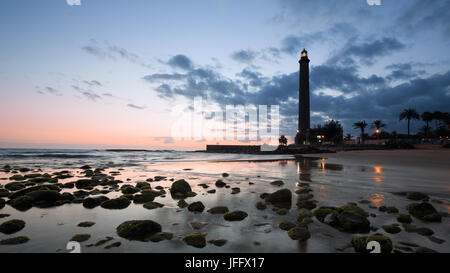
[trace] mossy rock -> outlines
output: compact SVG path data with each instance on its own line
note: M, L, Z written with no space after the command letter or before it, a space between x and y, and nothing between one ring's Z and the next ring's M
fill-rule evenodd
M182 239L186 244L197 248L202 248L206 246L206 233L200 233L196 232L198 233L194 233L184 236Z
M416 201L425 200L429 199L429 196L426 194L419 192L407 192L406 194L406 198Z
M73 192L74 197L77 198L83 198L89 195L89 192L83 190L80 190Z
M219 179L219 181L218 179L215 183L215 186L219 188L222 188L226 186L226 183Z
M296 205L297 205L298 208L302 208L310 210L315 209L317 207L316 202L315 200L299 200Z
M292 227L288 232L289 237L293 240L305 241L309 239L311 236L311 235L308 229L303 227Z
M242 211L231 211L233 212L228 212L224 214L224 219L227 221L241 221L245 219L248 215L246 212Z
M269 202L273 204L280 203L289 203L289 205L292 201L292 194L290 190L288 189L282 189L266 196L265 199L268 203Z
M407 209L411 215L422 220L432 222L441 222L441 216L437 211L431 204L424 202L422 203L414 203L407 205Z
M220 247L224 245L228 242L228 240L219 238L220 239L213 239L208 241L208 243L212 244L216 246Z
M158 232L149 237L149 241L154 242L159 242L165 240L172 240L173 236L173 233L167 232Z
M284 208L279 208L278 210L277 208L275 212L279 215L286 215L289 211L288 209Z
M8 179L16 181L22 181L27 179L22 175L17 174L12 176Z
M12 234L17 232L21 230L25 227L25 222L22 220L15 219L4 222L0 226L0 232L6 234Z
M212 208L207 211L208 212L212 214L224 214L228 212L229 212L229 211L228 207L224 206L217 206Z
M151 201L146 203L142 206L145 208L150 210L159 208L164 207L164 205L160 203Z
M73 182L67 182L69 183L65 183L61 185L61 188L69 189L73 189L75 187L75 183Z
M154 179L155 182L161 181L167 178L168 177L162 176L155 176Z
M136 185L137 188L144 189L151 189L151 185L149 183L145 182L137 182Z
M203 212L205 208L205 207L202 202L198 201L190 204L189 203L188 209L189 211L196 212Z
M12 182L7 184L6 183L5 187L7 190L12 191L18 191L23 189L27 186L25 186L25 183L21 182Z
M293 223L288 221L282 221L284 222L280 222L278 226L279 226L279 228L283 230L288 231L295 227L297 225Z
M179 180L178 180L172 183L170 190L171 194L174 195L186 196L188 193L192 191L192 190L188 182L187 182L183 179Z
M301 209L299 209L297 213L298 217L299 222L300 221L307 217L309 218L313 216L313 214L310 210L303 208Z
M133 201L136 204L143 204L149 202L154 201L155 197L154 194L138 194L134 196Z
M24 196L29 193L36 191L42 191L40 190L47 191L49 190L59 192L62 190L56 185L46 184L42 185L36 186L20 190L10 194L9 197L10 199L14 199L21 196Z
M189 204L184 200L184 199L180 199L182 200L179 200L177 204L179 206L177 207L184 208L188 207Z
M338 209L335 207L320 207L316 209L315 209L313 213L313 214L319 221L324 222L326 216L331 213L338 213Z
M417 227L413 225L409 224L403 224L403 226L406 232L411 233L415 233L419 234L423 236L430 236L434 234L434 231L428 228L424 227Z
M0 245L14 245L23 244L29 241L30 239L28 237L24 236L20 236L18 237L17 237L6 239L0 241Z
M86 222L82 222L77 225L79 227L86 227L84 228L90 227L96 224L94 223L96 222L87 221Z
M412 222L412 219L410 215L408 214L401 214L397 216L397 221L401 223L408 223L408 224Z
M393 224L389 225L383 225L382 228L388 233L392 234L396 234L400 232L401 232L401 228L397 225Z
M284 182L280 180L276 180L278 181L274 181L270 183L272 185L282 187L280 186L284 185Z
M127 221L119 225L116 229L118 235L129 240L148 241L152 235L162 231L161 225L151 220L130 220L132 221Z
M102 204L101 202L101 207L107 209L124 209L128 207L131 203L131 201L127 198L123 197L119 197L119 198L112 199L105 201Z
M267 207L266 203L261 201L256 203L256 208L259 210L265 210Z
M8 190L6 189L0 189L0 198L3 197L8 197L10 194Z
M63 200L64 199L60 193L56 191L46 190L37 190L39 191L34 191L26 194L26 196L32 197L33 201L33 205L41 208L45 208L55 206L57 201Z
M368 253L373 250L367 250L367 244L372 241L375 241L379 243L381 248L381 253L391 253L392 249L393 249L392 244L392 242L389 237L379 234L374 234L376 235L352 237L351 243L354 248L356 252L363 253Z
M84 242L90 239L91 235L89 234L77 234L73 236L70 240L71 241L80 242L78 243Z
M98 185L99 183L99 181L98 180L88 179L80 179L75 182L75 185L77 189L89 189Z
M109 198L105 196L100 196L96 197L90 197L86 198L82 201L83 205L83 207L88 208L86 209L91 209L101 205L104 202L109 200Z
M126 185L121 187L121 192L124 194L131 194L131 195L140 191L140 189L136 187L130 185Z
M9 201L8 203L9 205L17 210L21 211L25 211L33 207L33 200L31 197L27 196L21 196L19 197L18 197Z

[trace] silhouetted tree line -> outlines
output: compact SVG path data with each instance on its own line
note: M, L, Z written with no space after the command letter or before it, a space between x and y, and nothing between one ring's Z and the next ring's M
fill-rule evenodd
M365 120L356 122L353 124L353 128L360 130L360 139L361 143L368 139L390 139L390 141L398 139L408 139L412 137L417 138L446 138L450 137L450 113L438 111L432 112L424 112L420 115L415 109L409 108L403 110L399 116L399 121L406 120L407 122L407 135L399 134L395 131L389 132L383 131L388 126L380 120L376 120L369 124ZM322 125L316 125L316 127L310 130L310 142L315 143L332 142L336 144L352 139L352 135L350 134L343 135L343 128L339 121L331 120ZM410 129L410 124L411 120L422 120L425 124L416 135L411 136ZM289 143L287 139L283 134L279 139L280 145L285 146ZM369 126L376 131L370 135L366 133L366 128Z

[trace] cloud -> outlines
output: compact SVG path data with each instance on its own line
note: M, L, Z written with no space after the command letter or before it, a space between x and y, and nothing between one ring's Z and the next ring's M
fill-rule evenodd
M132 63L135 63L147 68L150 68L151 66L142 60L138 55L133 53L122 47L114 45L106 45L103 47L90 45L81 47L82 50L89 54L102 59L108 59L115 60L120 59L125 60Z
M316 124L330 118L340 120L344 125L346 131L352 132L352 123L358 120L367 120L382 119L393 130L400 130L398 122L398 114L402 109L410 106L416 108L419 112L450 108L450 71L442 74L435 74L428 77L418 78L418 74L413 72L414 67L403 64L393 64L388 66L392 73L384 77L374 74L361 77L357 66L345 66L327 63L319 66L311 66L310 71L311 97L311 109L315 114L312 119L312 124ZM293 135L297 126L298 104L298 84L299 76L298 71L265 78L260 72L245 69L237 74L238 79L231 79L212 69L202 68L188 70L185 74L176 73L170 74L151 74L142 78L147 81L158 85L154 90L160 97L174 99L177 95L190 99L199 96L222 105L280 105L280 112L282 116L281 133ZM359 55L369 57L373 56L363 50L357 51ZM403 83L396 85L392 85L394 79L402 79ZM333 90L336 94L331 95L321 90ZM403 75L393 72L401 70L405 71ZM249 91L248 86L253 86L255 90Z
M390 70L391 70L391 73L386 77L387 79L392 81L399 80L405 80L415 78L426 73L425 70L414 70L412 64L410 63L399 63L395 64L392 64L385 67L385 69ZM422 66L422 63L418 65Z
M394 22L397 27L401 27L410 35L414 34L420 31L424 31L432 29L436 29L440 30L444 38L449 39L450 37L450 26L449 22L450 14L450 1L444 0L415 0L408 5L403 7L402 12L398 14L397 18Z
M133 53L132 53L121 47L112 45L114 46L108 46L108 50L114 53L122 58L134 63L138 61L139 57L139 56Z
M83 84L84 83L92 87L93 86L102 86L102 85L99 81L95 80L87 81L88 80L83 80Z
M90 91L81 91L80 93L85 97L90 100L95 101L99 100L100 98L101 100L101 96L98 95Z
M107 59L107 58L111 59L115 59L113 56L103 49L95 46L83 46L81 49L87 53L101 59Z
M49 94L57 96L62 96L62 94L56 89L52 87L48 86L42 88L42 90L40 86L35 86L36 91L37 93L42 95Z
M406 47L405 45L395 38L389 37L384 37L377 40L373 40L360 43L354 38L349 39L347 43L336 53L328 61L328 63L337 63L345 65L351 65L355 63L355 59L366 65L371 65L374 63L374 59L381 57L390 55L396 51L400 51Z
M141 106L133 104L127 104L127 108L128 107L141 110L146 109L146 106Z
M177 55L169 59L169 61L167 63L171 66L176 68L180 68L186 70L190 70L192 67L193 66L191 60L187 57L184 55Z
M232 59L238 62L245 63L250 63L255 60L255 59L258 55L259 54L255 51L249 49L247 50L239 50L232 53L231 56Z

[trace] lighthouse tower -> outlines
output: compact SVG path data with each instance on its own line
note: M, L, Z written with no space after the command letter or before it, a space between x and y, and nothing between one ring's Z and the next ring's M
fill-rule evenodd
M299 114L297 135L296 136L295 141L297 145L305 144L309 144L310 119L310 103L309 72L309 60L307 51L304 49L301 53L301 57L299 61L300 66L299 75Z

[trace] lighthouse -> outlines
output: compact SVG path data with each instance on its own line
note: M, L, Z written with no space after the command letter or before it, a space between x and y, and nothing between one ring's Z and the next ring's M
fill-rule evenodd
M294 142L298 145L305 144L309 144L310 120L310 104L309 71L309 63L308 52L304 49L301 53L301 57L299 61L300 68L299 71L299 110L298 127L297 134Z

